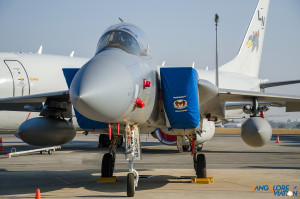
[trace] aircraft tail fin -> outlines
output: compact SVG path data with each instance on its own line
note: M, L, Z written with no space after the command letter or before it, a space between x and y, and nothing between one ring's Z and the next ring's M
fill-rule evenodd
M251 21L239 51L236 57L231 61L221 66L219 70L222 71L233 72L253 77L258 77L259 70L262 51L264 37L266 25L268 10L269 4L269 0L259 0L258 4Z

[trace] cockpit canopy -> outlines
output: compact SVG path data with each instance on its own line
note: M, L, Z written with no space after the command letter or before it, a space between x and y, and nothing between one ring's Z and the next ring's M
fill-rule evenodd
M101 51L106 48L118 48L128 53L140 56L145 56L149 55L149 43L144 33L137 27L131 24L125 23L121 23L112 26L108 28L100 39L97 46L96 54L97 54Z

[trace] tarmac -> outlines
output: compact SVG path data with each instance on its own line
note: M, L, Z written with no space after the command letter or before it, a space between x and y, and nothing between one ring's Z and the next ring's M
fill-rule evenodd
M139 174L145 177L140 179L138 187L135 194L135 198L243 198L282 198L277 194L284 194L288 185L289 190L293 192L293 197L300 197L300 141L300 135L280 135L280 144L275 143L276 135L266 146L259 148L252 148L243 143L239 135L223 135L217 135L209 142L204 145L203 152L206 156L208 176L214 177L215 182L208 184L192 184L190 179L175 179L181 176L190 177L195 175L190 152L179 153L176 147L163 145L149 135L142 135L142 161L134 161L134 168L138 170ZM37 147L27 145L13 135L2 135L4 151L0 153L0 198L34 198L36 189L41 189L41 198L121 198L126 197L126 177L129 166L124 157L124 148L118 148L115 170L115 175L119 180L115 183L96 183L97 179L100 177L101 161L103 155L108 149L98 149L98 135L93 134L85 135L77 134L75 139L50 155L37 153L15 156L9 158L5 155L15 148L19 151L34 149Z

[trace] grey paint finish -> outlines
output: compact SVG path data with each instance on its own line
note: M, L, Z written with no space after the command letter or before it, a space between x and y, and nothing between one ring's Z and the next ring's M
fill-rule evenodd
M82 114L91 119L101 121L113 121L122 116L123 113L128 109L134 94L134 85L129 73L126 69L124 62L122 64L118 59L122 53L118 50L111 52L113 50L109 50L97 55L81 68L74 78L70 90L71 101L78 111Z
M38 146L50 146L61 145L70 142L75 137L76 133L75 129L72 123L61 119L57 119L48 117L39 117L28 120L21 124L18 130L18 134L23 141L31 145Z
M241 136L244 142L250 146L255 147L260 147L264 145L271 139L272 133L272 129L270 125L267 120L264 119L259 117L253 117L248 119L243 123L243 124L241 128Z
M78 71L72 82L70 90L70 98L73 105L80 113L89 118L100 122L137 123L141 124L147 121L150 117L151 113L155 110L154 106L158 93L156 81L157 81L157 75L155 71L156 66L152 60L152 58L147 56L137 56L129 54L117 48L112 48L103 51L96 55ZM145 102L145 107L141 109L135 107L135 103L138 98ZM143 83L144 79L151 81L152 84L150 88L143 88Z

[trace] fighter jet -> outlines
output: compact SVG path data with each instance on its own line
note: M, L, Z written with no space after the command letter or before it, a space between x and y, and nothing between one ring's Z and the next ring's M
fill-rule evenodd
M40 112L40 117L29 119L21 124L18 130L21 139L30 144L37 145L54 145L68 142L72 138L67 136L74 133L74 127L71 120L73 108L80 128L90 131L95 131L108 134L112 142L108 153L103 155L101 173L103 177L112 177L114 170L117 144L124 135L126 145L125 150L125 158L129 165L129 172L127 176L127 196L133 197L139 180L139 175L133 166L133 161L141 159L141 146L139 138L140 133L149 133L159 129L167 135L175 136L177 148L181 149L184 136L188 139L192 147L193 163L197 178L206 178L206 164L205 155L197 151L200 145L208 141L213 137L215 130L215 122L225 118L225 112L237 110L252 116L244 122L241 128L241 138L249 145L255 147L263 146L271 138L272 130L267 120L264 119L263 114L271 106L285 106L287 112L300 111L300 97L261 93L262 88L294 83L294 81L286 82L267 83L258 78L259 69L266 25L269 0L260 0L255 11L240 49L236 57L228 63L220 67L218 71L202 70L191 67L176 67L157 65L150 55L150 45L144 32L133 24L122 22L108 28L100 38L95 55L81 67L72 68L64 67L60 76L64 74L68 86L66 90L36 94L27 92L24 96L9 97L0 99L0 103L7 105L6 110L36 110ZM172 139L165 135L165 140ZM218 76L219 82L215 81ZM156 135L161 135L159 131Z

